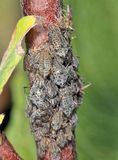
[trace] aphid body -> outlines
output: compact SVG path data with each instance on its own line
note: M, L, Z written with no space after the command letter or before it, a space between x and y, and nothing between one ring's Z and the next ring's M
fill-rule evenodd
M46 98L46 91L45 87L40 88L39 86L42 84L38 83L34 83L32 87L31 88L29 97L31 102L37 106L37 107L43 105L44 102Z
M68 44L66 40L62 34L61 29L58 27L50 25L49 28L49 41L52 46L52 48L58 56L63 57L65 57L68 52Z
M35 69L35 72L39 72L40 75L44 78L49 75L51 68L52 58L50 52L50 50L46 48L46 49L43 48L39 50L38 54L34 53L29 55L26 55L27 60L28 58L29 64L27 64L27 67L30 69L28 70L32 70L34 71Z
M56 61L55 61L53 65L53 74L52 79L56 85L57 84L59 86L63 87L66 82L68 78L68 75L65 67L60 64Z
M59 130L59 132L58 132L56 141L59 147L64 147L64 145L65 145L67 141L64 133L63 130Z
M72 95L71 95L69 90L68 87L64 87L66 88L60 89L60 96L61 98L60 109L61 107L64 113L67 117L70 116L70 115L73 111L75 107L75 105Z
M42 51L39 56L38 68L40 73L44 78L49 75L51 68L52 59L51 56L48 51Z
M62 113L63 112L59 110L59 111L54 114L52 118L52 122L51 125L54 130L59 130L63 122Z
M50 81L49 80L46 86L48 87L46 87L47 89L47 93L48 97L53 98L57 95L58 91L58 87L53 83Z

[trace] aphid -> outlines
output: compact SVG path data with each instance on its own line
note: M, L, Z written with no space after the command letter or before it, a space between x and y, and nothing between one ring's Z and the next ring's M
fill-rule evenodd
M49 109L47 110L43 110L45 111L41 112L41 117L42 123L46 123L49 122L50 118L50 116L51 118L53 114L51 110Z
M27 54L25 57L25 63L27 63L27 65L25 64L27 66L28 70L32 71L36 73L37 69L38 71L38 66L39 56L40 52L37 53L39 54L33 53ZM27 61L26 59L27 57Z
M51 104L50 104L48 100L45 101L47 102L44 102L40 107L39 105L39 109L41 109L43 111L48 111L49 114L50 112L50 116L53 112L53 109Z
M64 59L63 58L58 56L57 54L55 57L54 55L53 64L56 60L59 64L63 64L64 63Z
M30 72L32 73L29 74L29 77L32 81L31 89L35 82L35 86L36 86L40 89L45 87L45 82L43 78L37 73Z
M73 96L74 102L75 103L75 107L79 107L79 106L82 102L82 96L80 92L78 94Z
M44 136L45 135L47 134L47 137L49 133L50 123L43 123L43 128L42 126L41 130Z
M46 98L46 91L45 87L41 88L39 88L39 86L40 84L36 82L35 82L31 88L29 98L31 102L37 106L43 105L44 102Z
M74 94L76 94L80 91L79 84L79 83L76 79L76 81L71 81L71 85L69 87L70 91Z
M38 129L34 130L33 129L31 126L32 130L32 132L35 139L35 141L40 141L44 135L43 131L42 133L42 128L40 126Z
M71 40L71 32L70 32L66 30L64 30L63 33L63 35L68 42L72 41Z
M44 51L46 50L40 52L38 67L40 73L44 78L49 75L51 68L52 64L50 63L52 63L52 59L50 54L49 51Z
M58 92L58 88L55 84L50 81L48 81L47 86L47 94L50 98L54 98L56 96Z
M72 65L71 65L67 67L68 76L69 80L74 80L72 79L77 80L78 78L78 77Z
M50 132L50 133L49 137L53 139L55 139L57 136L57 132L56 134L57 131L52 129L51 127Z
M63 122L62 127L65 128L68 124L68 118L64 116L63 118Z
M37 109L35 105L32 105L32 104L28 98L26 98L27 104L26 112L28 117L30 117L32 113L36 111Z
M72 64L72 50L73 49L69 48L68 53L65 58L64 61L63 65L67 68L68 66Z
M50 124L48 123L43 123L43 126L41 127L36 128L32 128L32 127L31 125L32 131L36 141L40 141L38 140L42 139L43 136L46 135L44 136L49 136L49 132Z
M70 90L69 90L68 86L64 86L66 87L60 89L59 92L59 94L61 98L66 94L70 94Z
M31 71L30 58L30 54L27 53L24 58L24 70L26 71L28 71L26 70ZM30 52L29 50L28 52Z
M65 129L65 136L67 139L68 140L72 140L73 136L72 130L73 130L71 125L68 125Z
M49 147L50 156L50 160L61 160L60 153L60 149L57 145L55 141L51 141Z
M32 123L33 128L35 128L35 129L39 127L42 127L43 125L44 124L48 122L49 122L50 116L52 116L52 115L49 111L45 110L41 111L43 110L37 109L38 110L34 111L30 117L31 125Z
M30 84L31 88L35 82L37 84L39 88L41 88L45 86L45 81L44 80L38 73L30 72L29 74Z
M67 95L69 96L64 96L62 99L61 104L60 102L60 107L61 107L66 116L70 116L70 115L74 109L75 107L75 105L73 99L71 95Z
M61 29L58 27L50 25L49 28L49 41L51 44L53 49L57 55L61 57L65 57L68 52L68 43L62 34Z
M75 127L77 123L78 119L78 116L75 114L73 114L71 119L70 122L73 127Z
M41 125L42 127L41 114L40 115L41 111L37 110L35 112L34 111L30 117L30 120L33 128L36 129L40 127Z
M79 65L79 63L76 57L74 55L72 58L72 64L75 69L77 69Z
M49 38L49 42L53 45L54 49L54 50L58 51L61 47L62 46L61 37L62 37L60 28L52 25L49 25L49 36L48 34Z
M57 71L53 73L53 79L54 83L58 85L59 86L63 87L66 82L67 82L68 75L67 75L66 71Z
M61 49L57 51L56 54L61 57L65 57L67 55L69 48L68 50L68 46L67 48L59 48Z
M52 71L63 70L65 69L65 66L58 61L59 59L58 60L56 56L53 60L52 69Z
M59 105L60 100L59 96L54 97L56 98L50 99L48 100L50 104L54 107Z
M75 107L75 104L72 96L69 92L69 89L66 87L62 89L60 89L60 96L61 100L60 107L64 113L67 117L70 116L70 115L73 111Z
M45 154L47 145L46 142L47 139L44 137L42 138L41 139L41 140L37 142L37 147L38 145L37 149L38 147L38 155L40 155L40 158L43 158Z
M26 60L30 63L27 64L27 68L29 68L29 70L36 71L34 72L38 71L40 75L44 78L49 75L51 68L52 59L49 49L44 49L44 48L40 50L39 50L38 54L34 53L29 55L27 55L27 59L29 60ZM45 47L47 47L46 45Z
M63 87L66 82L68 78L68 75L65 67L57 62L54 62L53 67L53 76L51 76L52 81L57 85Z
M52 118L51 127L55 130L59 130L60 129L63 122L62 113L63 112L59 110L58 112L54 113L53 117Z
M57 137L56 142L58 146L63 148L67 142L65 135L63 131L64 130L59 130L57 134Z

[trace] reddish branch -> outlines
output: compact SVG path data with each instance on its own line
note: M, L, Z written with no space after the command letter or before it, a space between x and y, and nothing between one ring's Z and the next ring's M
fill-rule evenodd
M45 28L44 30L44 27L42 32L40 32L41 28L41 25L44 26L48 26L51 23L58 24L59 22L60 15L61 9L60 4L60 0L22 0L23 11L25 15L34 15L39 16L43 18L44 18L43 24L39 24L40 25L36 27L29 32L31 33L28 33L26 40L28 47L33 48L31 49L35 48L35 49L39 47L41 44L46 42L48 38L48 31L46 27Z
M73 146L71 144L63 148L61 152L61 156L60 160L74 160L75 158L75 153L73 151ZM48 151L45 156L44 160L50 160L51 158L50 159L50 154Z
M13 147L8 140L5 135L0 133L0 160L21 160L20 156L17 154Z
M75 109L80 102L82 94L82 85L81 81L79 77L76 73L77 65L73 56L70 41L71 37L70 36L71 31L69 28L69 21L66 26L66 21L63 15L62 0L22 0L23 11L25 15L31 15L40 16L40 20L39 24L35 27L28 33L26 37L27 53L25 57L25 70L27 71L30 82L30 89L29 102L27 112L29 116L31 128L36 142L37 150L37 154L38 160L75 160L76 156L74 134L74 128L76 124L76 117L74 113ZM59 105L53 100L56 100L60 99ZM58 99L53 99L49 98L54 94L54 98ZM48 97L46 101L45 99L46 95ZM51 95L47 95L49 91ZM54 102L57 105L53 105ZM56 90L58 92L55 94ZM46 89L49 89L47 92ZM53 76L57 75L57 77ZM42 103L42 99L44 100Z
M53 23L57 22L57 18L61 15L59 15L60 9L60 0L23 0L23 10L26 15L35 15L44 17L48 20L45 21L48 23L53 22Z

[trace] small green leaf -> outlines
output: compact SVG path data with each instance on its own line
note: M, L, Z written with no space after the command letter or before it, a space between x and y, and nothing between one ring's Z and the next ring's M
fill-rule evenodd
M15 30L12 36L11 40L7 49L3 57L0 67L0 95L2 91L4 86L8 80L13 71L23 56L24 55L24 51L21 45L22 41L24 37L30 29L36 25L36 17L34 16L26 16L22 18L18 21L18 22L16 26Z
M1 125L4 119L5 115L4 114L0 114L0 125Z

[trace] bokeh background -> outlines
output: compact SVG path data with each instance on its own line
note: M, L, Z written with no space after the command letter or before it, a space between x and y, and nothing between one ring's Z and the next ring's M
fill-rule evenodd
M73 37L77 37L72 40L72 42L75 54L79 57L80 65L80 72L86 84L91 83L92 85L88 88L85 91L83 103L77 112L79 117L79 121L78 125L76 129L76 140L78 156L78 160L118 160L118 1L116 0L73 0L68 1L66 0L66 3L70 3L72 7L73 14L73 18L75 30ZM23 88L28 86L26 75L23 70L23 62L21 62L17 68L10 81L12 94L12 99L13 105L12 109L10 122L5 131L8 137L20 155L26 160L32 160L36 159L35 155L35 147L28 122L25 112L26 105L27 93ZM12 33L16 24L17 20L22 16L21 11L20 4L20 0L5 0L0 2L0 54L2 55L7 47Z

